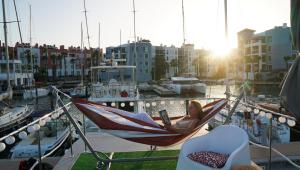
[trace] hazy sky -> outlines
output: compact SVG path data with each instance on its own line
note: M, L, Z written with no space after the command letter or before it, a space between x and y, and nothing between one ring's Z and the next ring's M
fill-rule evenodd
M44 44L42 43L61 45L59 44L80 46L80 21L84 23L83 0L16 0L21 23L23 38L25 42L29 42L29 4L32 5L32 28L33 43ZM136 24L137 36L152 40L152 44L157 45L163 44L180 46L183 42L182 29L181 0L135 0L136 4ZM119 36L120 28L122 31L122 42L125 43L128 39L133 40L133 27L132 0L86 0L88 21L92 47L98 47L98 22L101 22L101 47L113 46L119 44ZM231 47L236 45L236 33L242 29L247 28L255 29L259 32L286 23L290 24L290 0L228 0L229 43ZM186 38L188 43L194 43L198 47L212 48L224 40L224 12L223 0L184 0L186 28ZM19 40L17 28L17 23L9 24L9 43L14 43ZM12 0L6 0L7 12L8 20L15 20L15 16ZM3 30L1 25L0 37L3 42L4 39ZM85 45L87 45L86 35L84 32ZM0 16L2 21L2 9Z

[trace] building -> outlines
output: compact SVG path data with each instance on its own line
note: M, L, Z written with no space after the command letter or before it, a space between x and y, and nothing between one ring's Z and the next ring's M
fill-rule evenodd
M242 78L252 80L279 80L283 77L289 66L289 63L295 58L296 52L293 50L290 32L290 28L285 24L282 26L277 26L272 29L259 33L255 34L255 30L247 29L238 32L238 44L239 54L243 60L243 71Z
M178 72L178 66L177 68L178 58L178 48L177 48L173 45L169 46L171 47L164 46L165 56L165 61L167 62L166 77L166 78L170 78L176 76L177 76Z
M104 61L108 62L113 59L118 60L118 64L125 65L137 66L136 67L136 81L139 82L146 82L152 80L152 45L150 41L148 40L142 39L138 39L137 43L131 42L126 43L128 44L122 44L121 46L113 47L107 47L106 49L106 53ZM129 76L130 72L127 72L128 76Z
M23 64L22 59L18 54L18 45L17 43L15 47L9 47L9 62L10 84L14 87L27 86L32 84L33 80L33 74L27 70L28 66ZM0 83L2 90L7 87L7 58L5 55L5 48L3 43L2 45L0 41Z

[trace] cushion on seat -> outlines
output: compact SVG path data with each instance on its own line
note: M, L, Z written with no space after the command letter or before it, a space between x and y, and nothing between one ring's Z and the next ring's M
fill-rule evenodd
M227 160L229 156L228 154L223 154L210 151L202 151L198 152L190 153L187 157L192 160L194 161L210 167L215 168L221 168L225 165Z

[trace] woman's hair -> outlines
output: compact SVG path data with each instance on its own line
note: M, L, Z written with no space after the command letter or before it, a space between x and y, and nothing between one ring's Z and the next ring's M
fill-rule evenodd
M197 108L198 112L198 118L201 119L203 115L203 112L202 107L200 103L201 102L195 101L197 100L193 100L189 102L192 104Z

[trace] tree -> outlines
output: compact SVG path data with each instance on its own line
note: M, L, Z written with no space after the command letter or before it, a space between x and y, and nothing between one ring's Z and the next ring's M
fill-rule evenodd
M165 77L167 65L167 63L166 63L164 55L156 55L155 58L155 70L154 74L155 76L155 80L159 80Z
M56 78L56 69L57 55L55 54L53 54L49 57L51 57L52 67L52 76L54 82Z
M70 61L72 65L72 76L76 75L75 74L75 59L73 57Z
M176 59L172 59L170 63L170 66L173 68L175 68L175 75L177 75L178 69L178 60Z
M58 63L57 64L59 65L60 75L57 76L60 76L62 75L62 70L63 66L62 65L63 56L64 55L61 54L57 55L57 59Z
M219 64L217 70L216 74L213 76L217 79L221 79L226 77L226 66L223 64Z
M67 74L67 67L66 60L67 54L65 53L63 53L64 69L64 74L65 78ZM64 78L64 80L65 80L65 79Z

